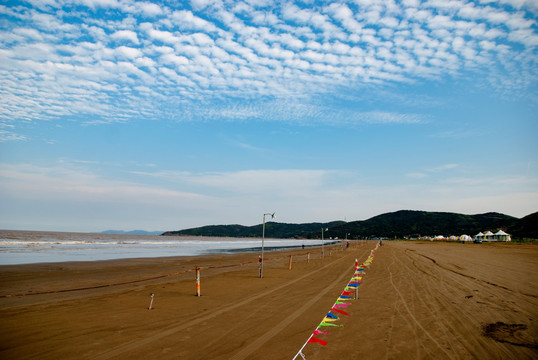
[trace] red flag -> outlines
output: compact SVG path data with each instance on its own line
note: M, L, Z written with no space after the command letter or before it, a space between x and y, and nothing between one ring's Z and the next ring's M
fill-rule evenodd
M350 316L349 314L344 311L338 309L332 308L331 307L331 311L335 311L342 314L349 316Z
M317 343L315 342L322 344L320 345L325 346L327 343L328 342L317 338L311 337L308 341L308 343Z
M351 295L355 293L355 291L344 291L343 290L342 295Z

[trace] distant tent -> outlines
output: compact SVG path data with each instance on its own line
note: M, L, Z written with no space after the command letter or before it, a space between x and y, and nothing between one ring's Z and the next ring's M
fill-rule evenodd
M475 235L475 239L483 241L511 241L511 236L500 229L498 232L494 234L490 231L487 231L484 235L481 231L479 234Z
M487 231L483 236L482 242L483 241L493 241L493 237L494 235L491 231Z
M471 236L467 235L464 234L459 237L459 241L462 242L471 241L473 240Z
M501 230L498 231L498 232L493 235L494 242L495 241L503 241L507 242L511 241L511 236L505 232Z

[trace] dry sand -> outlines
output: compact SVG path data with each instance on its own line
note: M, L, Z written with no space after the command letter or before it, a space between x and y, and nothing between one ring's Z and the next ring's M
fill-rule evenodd
M267 253L263 280L258 278L257 253L187 258L170 258L11 266L0 266L0 359L292 359L341 292L353 273L354 259L365 260L376 243L366 241L342 252L325 248L326 258L320 260L320 249L286 251ZM344 327L330 329L330 335L320 335L328 345L308 344L302 353L309 359L538 359L538 245L384 242L359 289L359 299L345 310L352 316L338 320ZM195 297L194 266L201 266L201 297ZM148 310L151 293L155 293L153 310ZM289 254L293 254L293 268L288 270ZM305 255L309 250L312 254L310 263Z

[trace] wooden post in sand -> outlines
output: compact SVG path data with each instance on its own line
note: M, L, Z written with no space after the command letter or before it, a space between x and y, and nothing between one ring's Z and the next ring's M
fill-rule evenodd
M310 252L308 252L307 255L307 263L311 262L310 261Z
M153 301L154 297L154 293L152 293L150 294L151 298L150 303L148 310L151 310L152 308Z
M292 268L292 255L290 255L289 260L289 270L293 269Z
M196 267L196 296L200 297L200 268L198 267Z

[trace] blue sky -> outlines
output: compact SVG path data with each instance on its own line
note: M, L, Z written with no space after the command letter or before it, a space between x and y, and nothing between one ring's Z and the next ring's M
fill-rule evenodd
M291 223L340 220L362 220L382 213L404 209L456 212L470 214L496 211L519 217L538 211L538 23L538 3L532 0L324 1L207 0L148 2L129 0L38 0L1 2L0 11L0 228L71 231L98 231L108 229L174 230L209 224L260 224L263 213L276 211L278 221Z

